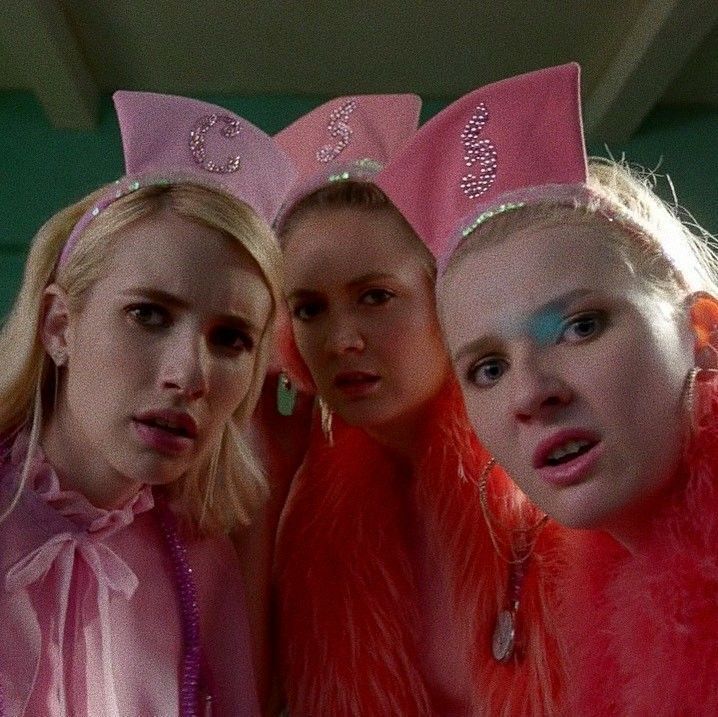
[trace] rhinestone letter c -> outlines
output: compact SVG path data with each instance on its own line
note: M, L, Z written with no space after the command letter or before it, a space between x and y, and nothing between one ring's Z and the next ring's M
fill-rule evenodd
M212 160L207 158L205 139L206 134L218 121L225 125L221 131L222 136L228 139L235 137L240 131L239 121L229 116L214 113L199 118L195 127L190 132L189 147L195 162L207 171L222 174L234 173L239 169L241 156L228 157L224 164L218 165Z

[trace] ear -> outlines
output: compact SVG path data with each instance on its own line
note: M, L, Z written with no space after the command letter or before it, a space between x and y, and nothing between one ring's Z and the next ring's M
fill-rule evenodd
M56 284L51 284L44 290L40 328L40 338L46 351L58 367L65 364L69 358L70 339L69 304L66 292Z
M704 291L692 293L687 299L690 310L690 320L695 338L694 350L695 354L695 364L698 368L707 369L718 369L718 299Z

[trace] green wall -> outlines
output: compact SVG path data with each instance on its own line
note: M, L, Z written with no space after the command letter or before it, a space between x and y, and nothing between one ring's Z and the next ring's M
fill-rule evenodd
M58 130L51 127L33 96L24 92L0 92L0 318L7 313L18 288L27 247L38 227L59 209L80 198L98 186L119 176L122 171L121 146L116 122L109 97L104 99L99 127L93 131ZM689 208L699 222L714 234L718 233L718 207L715 200L715 190L718 184L718 110L696 109L691 110L659 109L650 116L631 141L609 146L614 157L624 152L628 159L652 168L660 164L659 173L670 173L682 205ZM319 103L323 98L246 98L206 97L210 100L231 109L272 134ZM423 113L424 120L440 109L444 103L428 102ZM592 154L606 154L603 145L593 143L589 147ZM660 187L662 195L669 196L665 180Z

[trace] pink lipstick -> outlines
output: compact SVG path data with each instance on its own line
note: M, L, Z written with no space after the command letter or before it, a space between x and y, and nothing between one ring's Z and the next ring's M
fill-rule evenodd
M558 432L539 444L533 454L533 466L543 480L557 486L566 486L581 482L589 476L603 452L603 446L598 435L592 432L581 429L566 429Z

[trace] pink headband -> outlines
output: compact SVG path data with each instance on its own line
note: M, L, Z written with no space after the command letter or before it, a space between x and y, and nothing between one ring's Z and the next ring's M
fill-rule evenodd
M119 122L127 175L111 186L95 205L82 216L73 229L61 253L59 265L67 260L77 240L94 217L117 199L143 186L191 182L222 190L248 205L270 225L273 221L294 179L295 172L290 160L268 135L247 121L220 107L193 99L152 93L118 91L113 96Z
M436 258L440 273L460 242L483 221L498 213L540 201L574 204L586 195L587 166L580 107L579 65L573 63L521 75L480 88L462 97L425 124L376 179L376 183L399 209Z
M294 122L275 136L275 140L293 161L300 174L285 205L285 211L290 209L298 200L327 183L354 178L368 180L376 175L417 130L421 101L418 96L411 94L361 95L337 98L320 106Z

